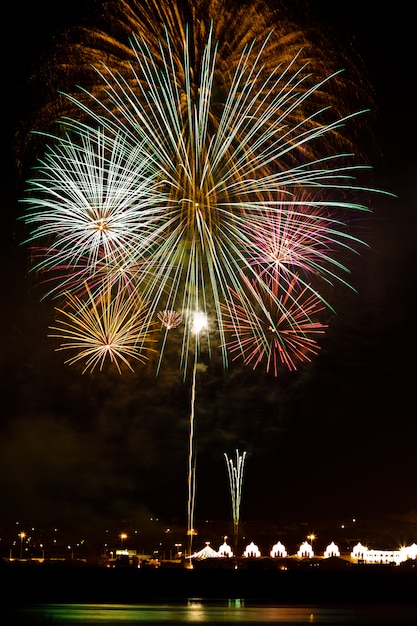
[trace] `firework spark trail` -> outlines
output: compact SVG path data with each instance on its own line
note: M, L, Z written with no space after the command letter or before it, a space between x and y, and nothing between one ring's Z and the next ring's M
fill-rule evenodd
M224 454L227 468L232 506L232 514L234 533L234 552L236 556L237 554L239 529L241 500L243 481L244 469L246 457L246 452L244 451L241 455L237 449L236 452L236 461L234 465L233 459L227 455L227 453Z
M192 551L194 528L195 502L196 498L196 459L195 432L195 411L196 387L197 354L195 356L192 374L191 393L189 429L189 443L188 466L188 478L187 482L188 488L187 513L187 526L188 548L189 554L191 557Z
M161 323L163 329L165 328L161 344L159 359L157 367L157 372L158 374L161 366L162 358L164 353L169 331L176 328L180 326L182 319L180 315L174 310L165 309L157 313L157 317Z
M203 330L207 329L208 321L206 315L200 311L196 311L191 321L191 330L195 338L194 361L192 372L191 394L190 405L189 430L188 478L187 483L188 488L187 511L187 531L189 556L191 556L194 531L194 521L196 493L196 454L195 431L195 415L197 375L200 334ZM190 567L192 565L190 560Z

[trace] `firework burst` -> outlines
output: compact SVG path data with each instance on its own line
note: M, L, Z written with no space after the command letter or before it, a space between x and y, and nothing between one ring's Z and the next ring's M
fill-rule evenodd
M167 31L155 54L146 36L132 37L134 60L123 75L107 67L97 70L97 80L107 97L102 101L92 92L82 99L67 96L87 122L66 118L65 127L75 137L58 140L41 166L41 177L31 179L26 222L33 227L29 242L50 238L47 255L36 266L39 271L69 267L72 285L99 275L106 268L136 269L131 273L134 296L149 303L150 316L161 310L177 310L187 323L199 310L211 319L210 327L219 341L225 366L228 361L227 329L231 323L240 345L248 330L242 320L260 324L259 311L266 310L265 296L272 298L271 306L279 308L280 316L299 336L301 325L292 305L287 315L283 304L314 300L316 310L321 296L312 283L315 277L332 282L345 267L334 258L336 249L352 250L364 244L344 231L351 214L368 212L368 207L356 199L369 191L354 183L356 174L365 168L352 164L351 154L330 152L339 129L357 114L330 120L330 112L315 105L326 85L337 77L329 76L312 85L310 74L297 56L270 69L271 34L260 43L254 40L245 46L219 84L223 62L211 28L197 64L187 28L182 43L182 56L178 54L178 43ZM188 355L194 348L192 324L184 323L180 366L187 371ZM287 341L278 341L276 351L292 347L287 330ZM281 356L281 361L293 370L294 358ZM275 276L266 257L275 255ZM278 371L267 358L267 370ZM296 297L296 280L303 285ZM301 280L300 271L310 276ZM319 191L320 200L311 199Z
M188 78L184 65L183 43L188 36L190 53L189 61L192 68L191 85L193 95L198 93L198 80L209 32L213 28L213 38L218 44L219 55L215 75L216 90L214 103L221 109L229 87L230 75L239 62L239 58L246 46L251 46L254 40L264 41L266 34L270 33L268 47L262 56L266 74L274 72L279 64L292 65L294 72L303 74L303 83L297 86L297 91L306 90L316 84L317 78L339 73L331 85L316 86L313 109L330 106L342 117L347 111L370 105L370 92L363 80L350 48L349 53L333 39L304 20L301 26L295 12L283 3L254 0L245 3L230 0L101 0L99 12L85 20L83 25L64 31L56 41L53 54L43 57L31 76L31 83L36 91L36 101L42 93L45 99L28 119L28 123L21 129L18 146L23 160L25 151L41 153L43 144L29 132L34 128L48 132L55 128L57 120L65 116L80 118L81 112L63 93L69 93L78 98L82 97L76 85L89 86L97 103L113 106L108 98L105 83L97 80L96 67L112 81L111 74L121 76L128 85L133 85L132 66L136 66L136 54L129 42L137 33L144 37L151 56L155 63L162 67L164 60L160 47L169 31L171 40L170 61L181 91L185 94L185 82ZM301 108L293 109L290 127L294 128L302 120L307 124L312 110L312 101L307 98ZM358 121L350 130L351 135L355 134L356 150L361 136ZM291 86L282 83L281 90L290 94ZM342 134L336 139L345 145L346 135ZM369 145L369 123L365 137ZM347 72L338 72L342 66ZM187 104L185 95L183 99L186 108Z
M163 326L168 330L176 328L181 324L181 317L176 311L172 310L166 310L158 312L157 316Z
M242 358L246 365L252 365L254 370L262 363L267 371L277 376L282 364L291 371L298 369L296 365L311 360L311 356L317 354L319 348L315 338L318 334L323 333L326 326L317 320L318 313L324 309L323 301L306 287L299 291L296 275L282 293L277 282L268 280L264 283L246 280L246 288L249 295L257 304L257 311L241 304L248 296L243 290L230 292L234 303L226 305L226 316L232 309L234 313L229 319L227 326L230 336L227 346L229 352L235 355L235 359Z
M144 306L136 300L131 298L126 299L120 291L114 293L110 287L104 287L98 297L94 297L87 285L85 287L87 296L83 299L68 293L67 308L56 308L58 316L54 326L49 327L52 332L49 336L60 341L59 351L66 350L75 351L75 355L66 360L67 364L84 363L83 374L87 371L93 372L97 368L101 371L106 361L114 363L120 374L123 366L132 370L131 360L144 364L148 359L147 354L152 350L152 332Z
M364 243L351 233L341 211L334 207L331 201L321 201L318 192L312 194L301 192L300 196L290 199L284 194L274 201L265 202L258 215L242 224L242 231L246 233L248 261L250 265L256 266L256 272L261 277L266 275L270 281L280 284L281 289L289 287L295 277L307 287L312 280L319 283L319 279L330 284L341 282L348 285L344 277L350 271L339 259L345 257L347 253L355 253Z
M76 290L88 279L91 287L94 277L100 278L103 274L128 283L137 271L135 264L135 251L139 237L143 247L155 236L152 227L153 217L163 202L162 196L157 191L152 167L139 144L133 148L119 135L109 138L101 131L88 130L53 142L38 165L35 176L28 182L28 196L21 201L28 204L25 220L31 227L30 241L35 262L34 269L44 275L49 283L58 283L56 289L69 291ZM43 247L36 246L37 242L48 243Z

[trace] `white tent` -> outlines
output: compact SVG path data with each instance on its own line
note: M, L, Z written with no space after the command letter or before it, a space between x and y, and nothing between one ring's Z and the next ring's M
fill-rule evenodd
M197 559L218 558L223 558L223 555L212 548L210 546L208 542L205 547L201 550L195 553L188 557L187 558Z

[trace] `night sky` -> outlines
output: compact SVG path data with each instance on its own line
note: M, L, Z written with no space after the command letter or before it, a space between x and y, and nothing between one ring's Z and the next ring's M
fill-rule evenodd
M379 2L316 0L310 2L311 15L351 43L361 58L376 96L376 137L379 148L368 160L374 167L377 186L398 196L375 199L369 251L364 251L351 276L358 293L340 289L336 309L317 359L297 372L276 378L235 364L226 373L216 361L205 360L197 379L197 519L230 519L230 503L224 453L232 454L236 448L247 451L241 518L264 521L361 518L383 519L390 515L417 514L417 425L415 399L416 377L416 341L414 303L416 289L417 157L415 78L417 56L408 1L383 6ZM12 139L18 124L29 114L32 103L25 98L28 72L52 32L82 18L84 2L73 2L66 15L52 15L46 1L15 3L5 26L14 39L3 40L2 246L2 385L0 429L0 528L9 528L15 523L72 525L81 528L102 528L126 519L137 520L149 517L186 522L187 458L190 388L178 368L165 366L158 377L141 367L132 374L84 374L65 365L46 335L54 313L50 302L42 302L33 278L27 275L27 252L21 244L22 230L16 221L21 209L17 201L21 191Z

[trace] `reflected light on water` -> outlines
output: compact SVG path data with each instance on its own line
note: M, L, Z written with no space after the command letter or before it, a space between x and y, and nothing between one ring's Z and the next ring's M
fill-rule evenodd
M167 624L194 623L214 624L223 623L246 624L253 623L297 624L350 624L394 626L417 623L417 605L400 606L396 605L352 606L343 607L297 606L251 605L241 599L237 599L220 602L206 602L196 597L177 604L166 603L137 605L109 604L52 604L16 609L8 613L9 623L27 624L82 625L107 625L137 623L151 624L156 623Z

